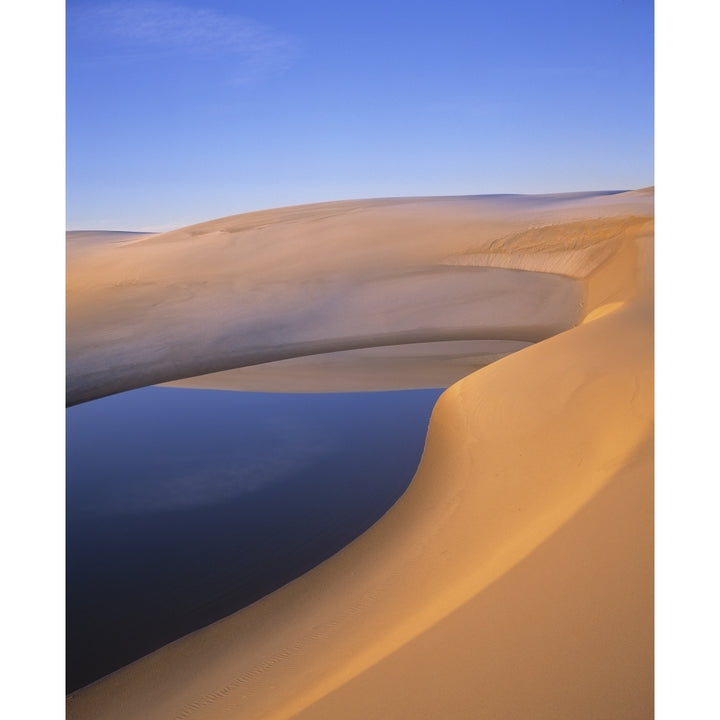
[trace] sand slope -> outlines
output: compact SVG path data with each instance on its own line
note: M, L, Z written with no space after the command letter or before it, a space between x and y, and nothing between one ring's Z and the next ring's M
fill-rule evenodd
M529 340L479 340L440 341L361 348L360 349L308 355L177 380L164 384L172 387L267 392L307 393L312 392L351 392L427 388L445 388L476 370L532 344Z
M422 463L407 493L374 527L322 565L243 611L178 641L68 697L68 718L529 718L652 718L652 443L653 413L652 192L640 191L623 195L422 201L416 209L443 236L442 252L426 237L421 262L460 263L485 269L491 261L512 273L462 319L475 330L500 332L509 327L548 332L553 322L536 303L548 303L557 322L561 301L574 305L561 324L583 321L575 327L516 352L460 380L442 395L433 413ZM540 294L513 293L538 275L573 283L579 294L555 295L563 285L545 286ZM409 202L375 205L373 212L413 206ZM309 222L307 207L290 216L295 223ZM134 244L169 243L160 236ZM453 245L454 232L465 238Z
M407 199L330 203L234 216L166 233L98 245L87 243L68 253L67 395L69 404L132 388L288 358L363 348L442 341L487 341L536 342L575 325L583 315L582 277L612 254L620 236L638 235L647 223L648 197L626 193L594 196L501 196Z

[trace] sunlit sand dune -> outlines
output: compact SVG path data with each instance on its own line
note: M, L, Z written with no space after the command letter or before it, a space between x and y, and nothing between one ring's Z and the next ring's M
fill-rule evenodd
M472 356L481 368L449 386L435 407L421 464L407 492L374 527L320 566L238 613L179 640L68 697L68 717L161 719L324 718L650 719L653 715L652 520L653 422L653 192L649 189L627 193L412 199L336 203L253 213L82 252L69 259L68 401L75 402L151 382L166 382L205 372L219 373L186 384L247 389L343 389L342 381L369 360L362 389L385 388L392 366L415 367L414 387L452 373Z

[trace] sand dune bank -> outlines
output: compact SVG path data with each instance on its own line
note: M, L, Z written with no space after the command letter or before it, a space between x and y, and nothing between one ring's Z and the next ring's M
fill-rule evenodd
M434 410L421 465L406 494L369 531L320 566L244 610L173 643L69 697L68 718L475 718L652 718L652 485L653 377L652 191L619 194L433 199L332 204L241 216L124 244L120 263L98 257L70 272L69 401L74 402L152 377L164 380L201 364L202 353L220 351L228 368L241 366L248 308L222 304L241 297L225 252L245 257L253 280L241 279L243 297L253 299L258 324L291 306L314 281L323 286L290 325L276 325L261 347L272 360L275 345L339 339L420 332L426 341L506 341L533 343L457 381L441 397ZM189 257L222 279L218 296L197 287L180 298ZM442 275L452 265L485 280L455 289L456 276ZM132 291L114 293L115 282L136 276ZM442 337L447 327L470 334L461 338ZM110 363L113 348L125 348L121 361ZM141 361L134 377L130 363L134 352ZM184 341L183 361L170 359ZM453 358L452 348L444 346L443 362ZM280 361L263 378L283 371ZM468 346L457 347L457 357L467 357ZM133 314L137 308L149 308L140 320ZM186 333L173 320L183 314ZM416 360L428 352L418 343Z
M532 344L530 340L459 340L372 347L306 356L250 366L178 380L165 385L178 387L265 392L349 392L428 388L445 388L476 370Z
M585 302L581 278L612 254L620 238L643 233L651 200L641 193L591 196L491 196L343 202L251 213L118 243L85 244L68 255L67 403L71 404L136 387L289 358L381 346L470 340L536 342L574 326L581 319ZM567 261L571 250L577 259Z

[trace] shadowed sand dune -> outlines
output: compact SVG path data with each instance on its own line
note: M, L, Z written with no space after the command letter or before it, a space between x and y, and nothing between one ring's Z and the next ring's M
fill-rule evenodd
M284 377L282 390L312 382L334 389L370 356L373 367L362 382L368 390L387 381L391 366L414 366L420 384L473 356L481 361L512 353L456 382L442 395L433 412L422 462L407 492L369 531L320 566L244 610L183 638L69 696L68 718L489 718L651 718L653 714L652 521L653 353L652 189L624 193L412 199L334 203L243 215L101 248L69 261L68 402L206 371L224 372L188 384L248 388ZM241 368L265 360L273 367Z

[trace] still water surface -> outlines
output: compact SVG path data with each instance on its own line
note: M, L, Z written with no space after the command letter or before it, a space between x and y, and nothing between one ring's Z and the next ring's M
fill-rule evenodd
M67 689L75 690L177 638L253 602L326 559L373 524L404 493L421 456L431 410L442 390L423 390L337 394L265 394L148 387L73 407L67 410Z

